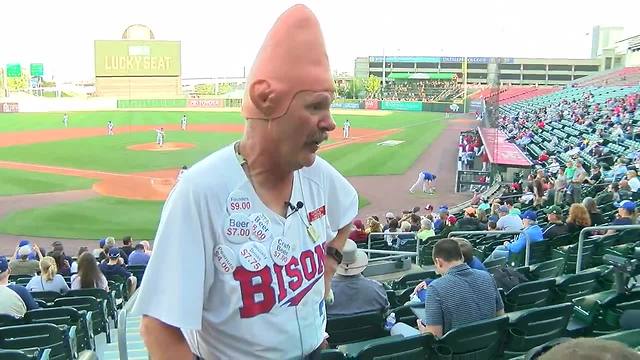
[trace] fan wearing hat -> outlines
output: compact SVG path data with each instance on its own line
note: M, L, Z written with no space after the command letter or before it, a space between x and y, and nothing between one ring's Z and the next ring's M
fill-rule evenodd
M481 224L477 216L476 208L470 207L465 209L463 218L458 221L457 222L454 227L454 231L477 231L484 230L485 227Z
M508 205L500 205L497 211L499 218L496 224L497 230L512 231L517 231L521 230L523 226L523 222L521 218L516 214L511 214Z
M531 244L545 240L544 239L542 229L537 224L537 213L532 210L526 210L521 216L524 227L523 231L514 242L507 241L502 245L498 246L487 259L505 258L509 259L512 254L518 254L525 250L527 238L528 238Z
M389 306L386 291L380 282L367 278L361 274L366 268L368 264L368 258L365 252L357 247L356 243L351 240L347 240L343 249L343 261L338 267L332 282L332 289L335 300L332 304L327 306L327 313L329 317L336 316L352 315L366 312L386 310Z
M39 259L44 258L38 246L34 244L33 247L29 244L27 244L22 246L18 246L15 251L16 257L9 262L9 266L12 274L17 275L27 275L34 276L40 269L38 260L30 260L29 257L33 250L35 251Z
M9 276L11 272L8 259L4 256L0 256L0 314L7 314L16 317L23 317L26 311L40 308L30 293L25 287L14 284L9 284Z
M109 249L107 256L108 256L108 260L100 264L99 268L105 277L109 278L117 275L128 281L128 286L130 295L132 295L136 288L137 284L137 278L124 268L124 262L121 256L121 251L118 247L113 247Z
M154 249L132 313L143 315L141 333L152 359L181 359L197 357L207 359L287 359L319 356L326 322L325 304L332 302L331 282L337 267L342 260L342 250L357 212L358 197L354 188L339 172L316 154L336 125L331 114L331 105L335 96L335 87L319 21L305 5L294 5L280 16L267 34L247 78L241 113L245 120L244 134L240 140L211 154L190 168L175 187L164 206L154 244ZM187 247L190 257L183 261L177 260ZM249 22L246 31L263 32Z
M554 239L555 237L567 234L569 232L567 225L563 221L562 214L562 210L558 205L554 205L545 210L549 224L543 231L543 237L546 239Z
M633 225L636 214L636 204L632 201L628 200L624 200L618 203L614 203L618 209L617 218L609 225ZM608 230L607 235L614 234L617 232L614 230Z

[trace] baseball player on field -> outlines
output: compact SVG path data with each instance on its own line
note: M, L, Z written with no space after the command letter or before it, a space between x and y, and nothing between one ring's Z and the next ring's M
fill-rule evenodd
M162 127L158 129L155 129L156 133L156 143L161 147L163 146L165 137L165 133Z
M432 193L435 191L435 187L433 184L437 177L433 174L427 171L423 171L419 173L417 181L413 184L409 190L409 192L414 193L416 189L422 187L423 192L427 193Z
M66 129L68 126L68 115L65 113L63 116L63 124Z
M349 121L348 119L344 121L343 128L343 137L344 139L348 139L349 137L350 128L351 126Z
M187 118L186 114L183 114L180 125L181 126L181 130L185 131L187 128Z
M114 125L112 121L110 119L107 124L107 133L109 136L114 135Z
M246 126L242 139L210 155L190 168L176 185L164 206L155 240L154 251L146 271L133 312L142 315L141 334L152 359L319 359L326 323L325 302L332 302L331 280L342 257L341 253L357 210L357 194L347 180L327 162L316 154L320 145L336 127L330 113L335 89L319 24L313 13L304 5L295 5L282 14L268 34L248 76L242 111ZM189 259L175 257L189 248ZM225 169L224 176L212 176L221 170Z

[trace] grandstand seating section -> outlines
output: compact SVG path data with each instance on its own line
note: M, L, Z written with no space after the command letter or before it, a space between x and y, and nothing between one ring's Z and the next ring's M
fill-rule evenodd
M585 77L573 82L573 85L582 87L589 86L634 86L640 84L640 67L628 67L626 68L618 69Z
M555 87L532 87L511 86L507 87L501 87L498 93L497 91L499 104L504 105L537 97L552 93L557 91L561 88ZM496 95L491 88L485 88L471 95L469 98L472 100L486 99Z

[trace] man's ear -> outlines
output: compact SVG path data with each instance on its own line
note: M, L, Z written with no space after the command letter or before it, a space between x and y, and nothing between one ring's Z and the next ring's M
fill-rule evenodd
M257 80L250 84L249 95L251 100L257 110L264 114L266 118L270 118L275 110L276 104L275 92L270 83L266 80Z

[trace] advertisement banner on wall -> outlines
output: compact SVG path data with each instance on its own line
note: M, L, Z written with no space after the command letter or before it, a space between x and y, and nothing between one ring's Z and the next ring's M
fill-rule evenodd
M224 99L190 99L189 101L188 99L187 107L194 108L220 108L224 107Z
M18 103L0 103L0 113L15 113L19 112L19 107Z
M341 109L362 109L361 102L359 101L352 100L354 101L349 101L333 102L331 105L332 108Z
M388 110L409 111L423 111L423 106L422 102L397 101L382 101L380 109L384 110Z
M378 110L379 108L379 100L375 99L366 99L364 102L364 108L370 110Z

